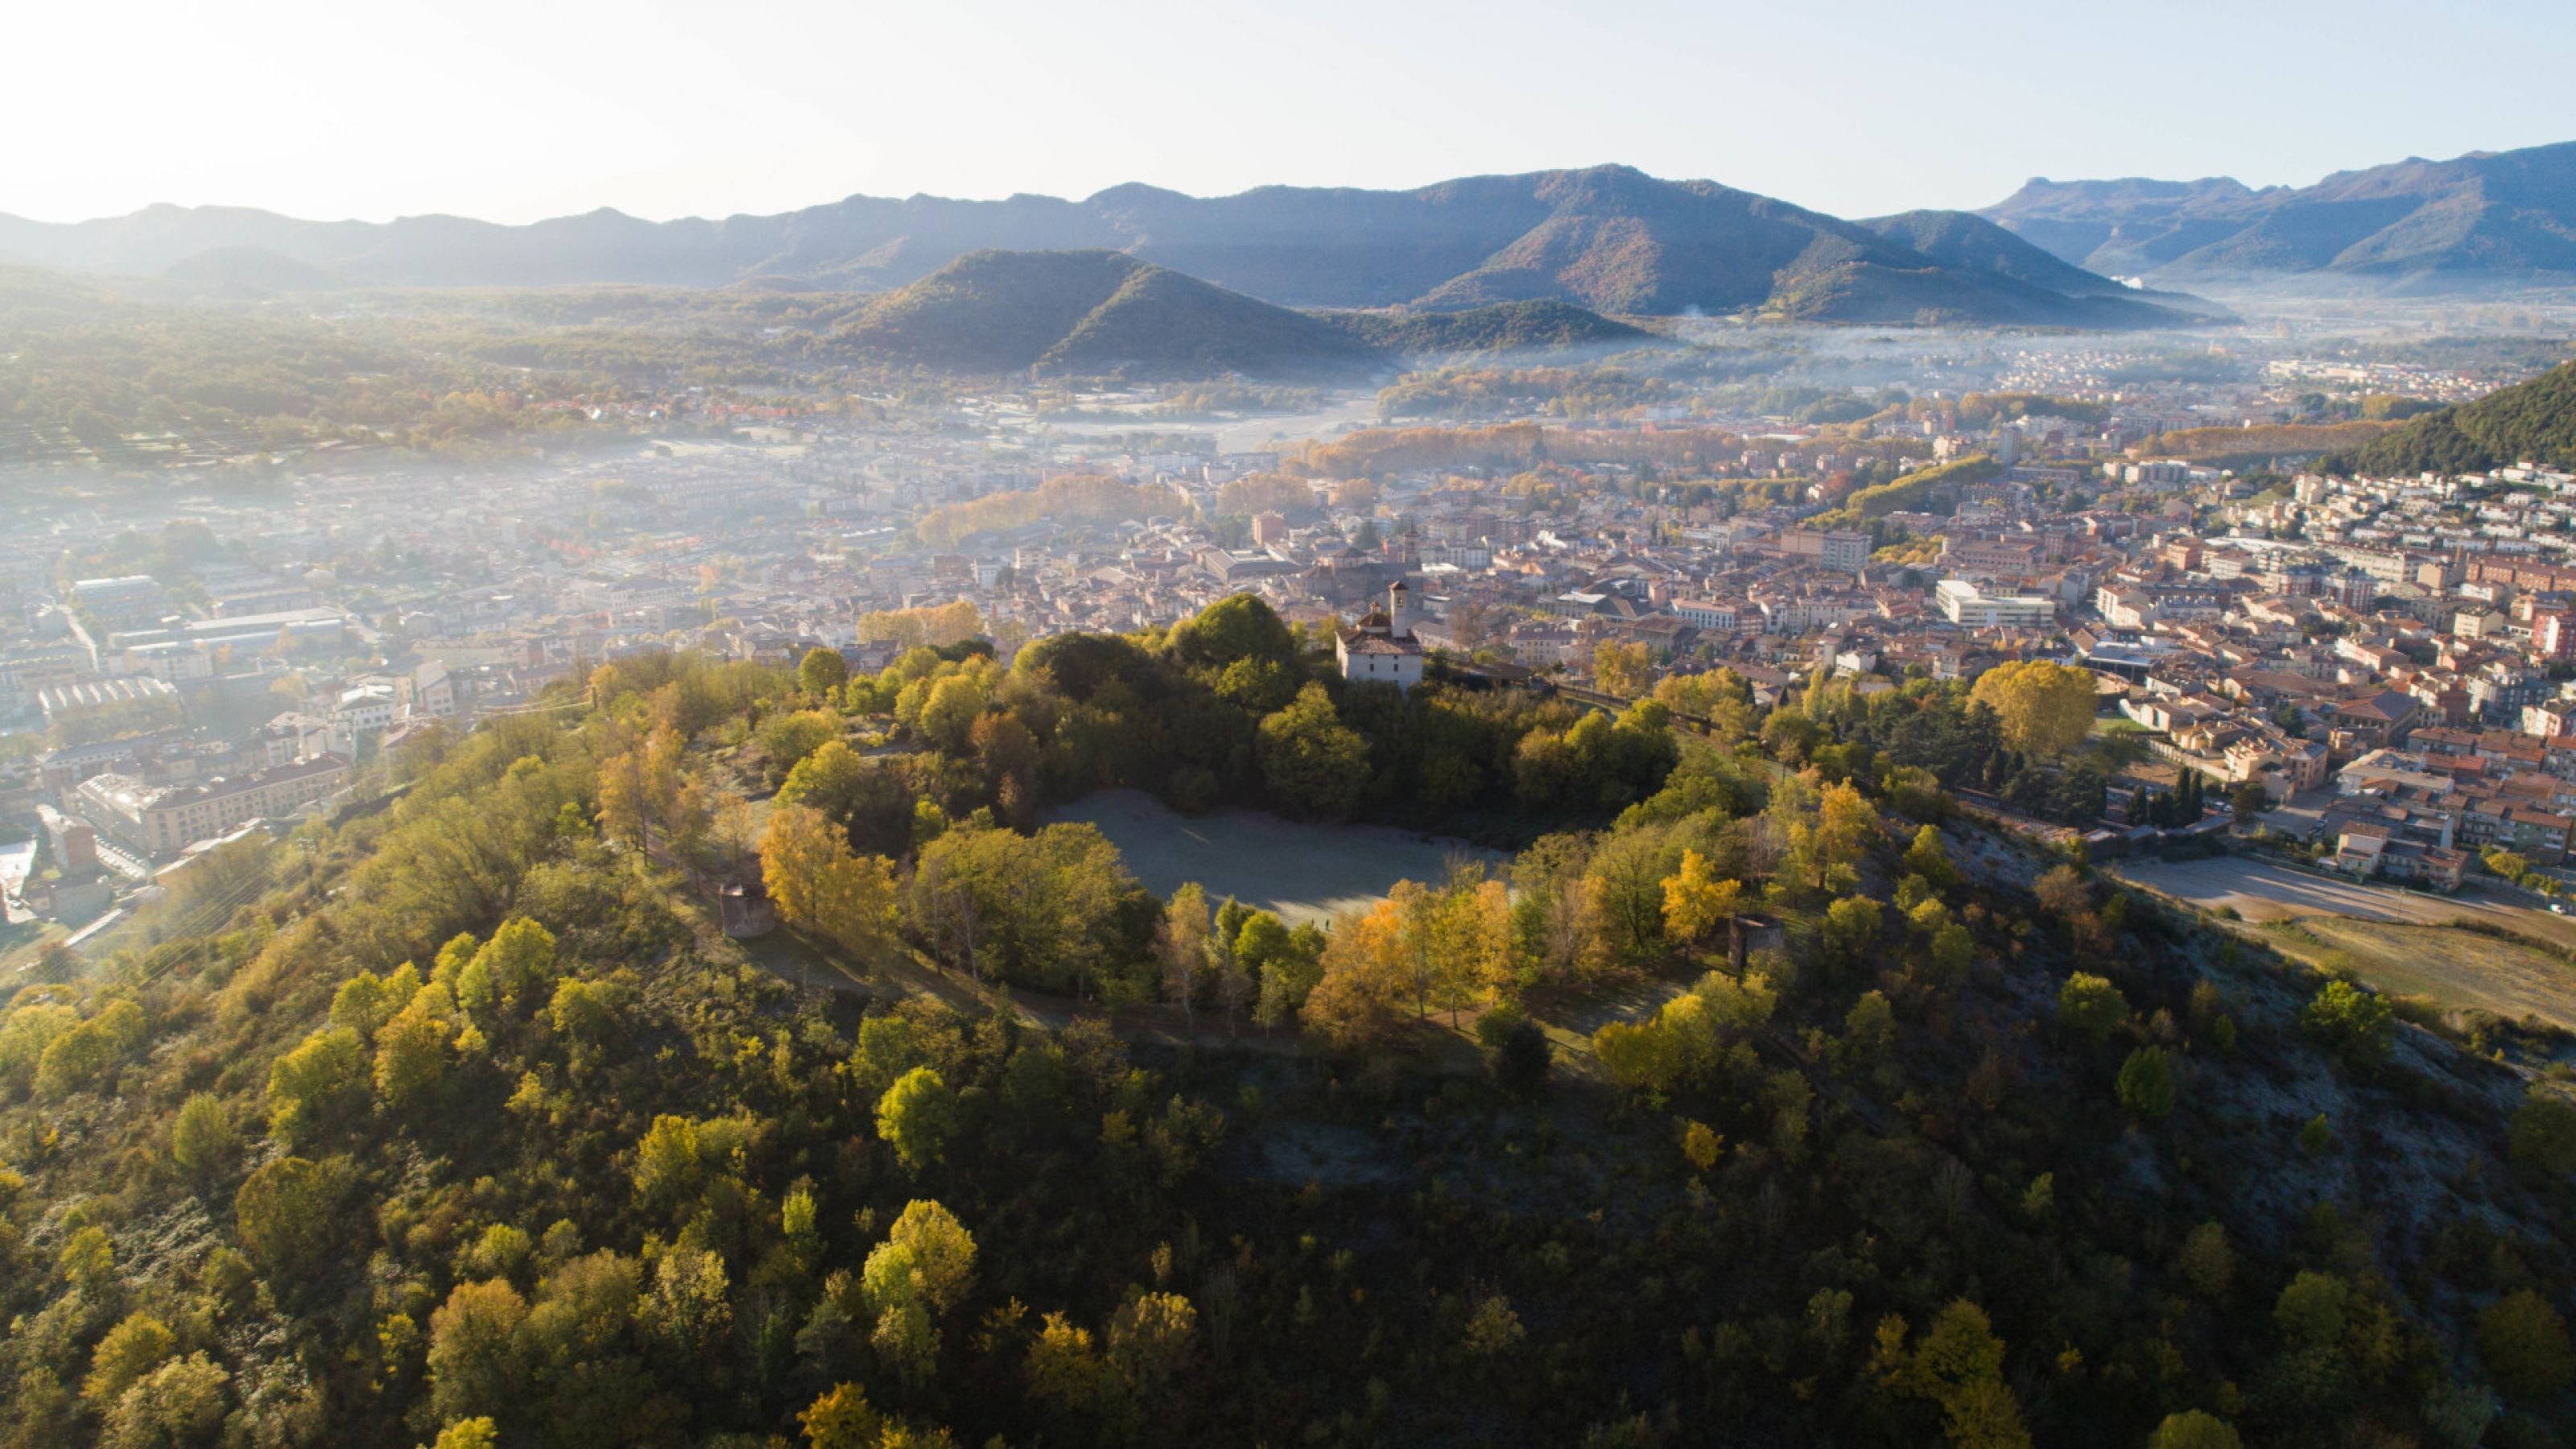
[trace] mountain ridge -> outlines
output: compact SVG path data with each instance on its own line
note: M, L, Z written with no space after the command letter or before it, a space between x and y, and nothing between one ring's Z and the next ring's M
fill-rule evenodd
M1122 373L1165 380L1231 373L1267 377L1308 376L1392 367L1406 354L1448 354L1652 343L1653 335L1564 303L1545 301L1426 313L1299 311L1270 304L1121 252L1105 250L1038 252L983 250L962 256L921 281L862 301L832 330L833 341L883 358L962 373Z
M2309 186L2253 188L2226 176L2181 183L2143 178L2061 182L2035 177L2012 195L1978 213L2071 264L2091 271L2184 283L2285 276L2322 276L2365 286L2424 279L2469 286L2484 281L2576 284L2576 141L2504 151L2473 151L2444 161L2420 158L2334 173Z
M211 253L274 255L273 272L300 267L359 286L529 286L613 283L713 287L784 275L850 290L900 289L975 251L1117 251L1280 307L1461 309L1507 302L1554 300L1609 314L1774 313L1818 321L1935 321L2047 326L2169 326L2189 321L2188 309L2141 297L2075 268L2052 274L1930 257L1902 236L1706 180L1666 181L1621 165L1456 178L1409 190L1270 186L1210 199L1128 182L1077 200L1022 194L996 201L856 196L787 213L648 222L605 208L513 227L446 215L383 222L310 222L246 208L153 206L124 217L56 225L0 215L0 254L67 270L162 275Z

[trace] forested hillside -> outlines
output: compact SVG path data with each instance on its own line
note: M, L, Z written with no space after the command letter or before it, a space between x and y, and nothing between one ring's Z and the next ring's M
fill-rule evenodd
M792 673L678 655L617 660L530 713L398 751L364 787L382 806L204 861L108 961L47 957L0 1014L0 1443L23 1445L849 1446L1151 1444L2551 1445L2570 1408L2568 1208L2576 1107L2529 1063L2559 1045L2305 976L2258 945L1954 813L1953 789L2100 794L2084 676L2046 664L1874 694L1818 682L1766 715L1732 673L1675 678L1615 716L1528 693L1343 686L1309 637L1242 597L1162 633L1044 639L1003 667L979 639L915 650L872 678L819 651ZM1466 830L1520 847L1508 870L1411 883L1322 930L1183 889L1153 897L1089 826L1036 826L1041 806L1101 789ZM760 882L788 928L748 943L717 930L713 889Z
M2383 476L2430 472L2446 475L2482 471L2530 460L2554 467L2576 467L2576 363L2564 363L2534 379L2498 390L2471 402L2416 418L2327 463L2330 470Z

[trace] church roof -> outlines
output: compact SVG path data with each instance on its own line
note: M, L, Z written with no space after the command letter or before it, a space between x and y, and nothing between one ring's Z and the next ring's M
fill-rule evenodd
M1356 634L1344 637L1343 649L1350 654L1403 655L1419 654L1422 650L1419 642L1411 638L1396 639L1377 635Z

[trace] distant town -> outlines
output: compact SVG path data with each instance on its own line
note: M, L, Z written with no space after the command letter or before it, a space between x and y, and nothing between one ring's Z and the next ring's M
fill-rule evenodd
M2334 871L2450 888L2488 851L2509 851L2534 886L2554 882L2576 829L2576 476L2531 465L2471 475L2327 478L2306 454L2219 463L2158 453L2157 440L2234 427L2255 438L2335 395L2463 400L2494 379L2432 366L2278 355L2223 382L2114 382L2125 356L2093 343L1917 359L1914 391L1852 386L1859 424L1732 411L1686 391L1606 417L1566 417L1539 399L1424 429L1407 455L1350 446L1376 437L1368 393L1298 395L1306 414L1171 418L1167 388L1113 387L1069 397L1008 388L859 411L742 410L677 393L638 416L692 427L492 469L315 453L256 492L207 467L143 489L53 480L67 500L0 542L0 715L12 744L0 780L1 870L12 929L59 921L77 945L223 840L350 808L361 768L412 737L535 706L544 688L631 653L682 647L784 665L821 646L872 672L916 645L984 635L1003 656L1051 633L1153 629L1249 591L1333 653L1348 679L1412 687L1429 671L1473 682L1631 696L1669 676L1732 669L1764 704L1820 672L1873 691L2039 657L2085 666L2102 682L2100 729L2135 735L2128 763L2062 820L2112 847L2197 776L2209 821L2254 821ZM943 511L1067 477L1160 488L1169 504L1141 517L922 529ZM1492 439L1517 427L1530 459L1499 464L1441 439Z

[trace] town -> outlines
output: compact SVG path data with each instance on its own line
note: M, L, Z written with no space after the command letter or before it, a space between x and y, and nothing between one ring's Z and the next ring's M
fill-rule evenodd
M2473 397L2486 384L2449 368L2278 356L2215 381L2136 382L2137 355L2098 343L1992 349L1975 361L1908 348L1898 364L1935 385L1850 384L1772 397L1590 369L1622 405L1567 418L1564 377L1521 377L1454 423L1384 415L1464 381L1443 372L1370 395L1294 392L1280 406L1173 421L1172 390L1104 382L1088 393L1006 387L836 412L671 396L624 412L694 424L520 466L477 469L317 452L265 494L232 488L218 467L148 492L73 482L0 548L0 717L14 731L0 781L0 865L13 930L58 922L75 950L225 840L347 808L358 770L417 735L533 707L544 687L635 652L682 648L783 665L822 647L873 673L912 647L986 637L1003 657L1048 634L1162 628L1232 593L1257 594L1358 681L1407 688L1431 677L1621 701L1724 668L1765 705L1826 678L1869 692L2041 658L2092 670L2116 769L2094 778L1993 781L1995 810L2077 832L2098 852L2220 831L2350 876L2454 891L2472 879L2557 894L2576 822L2576 478L2533 465L2462 476L2326 477L2307 454L2212 459L2280 437L2331 390Z

